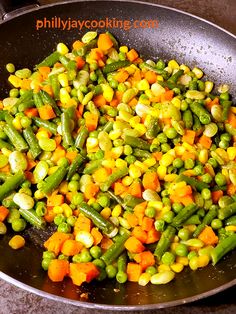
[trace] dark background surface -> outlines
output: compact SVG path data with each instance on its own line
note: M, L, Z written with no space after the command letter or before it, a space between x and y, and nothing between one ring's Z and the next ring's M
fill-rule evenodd
M52 314L56 313L63 314L69 313L88 314L92 313L92 310L77 308L73 306L60 303L43 298L32 294L15 287L1 280L0 281L0 314L27 313L38 314L45 313ZM236 0L225 0L223 1L217 0L152 0L147 2L156 3L176 8L197 15L221 26L236 35ZM236 313L236 302L235 298L236 294L236 288L234 287L216 295L203 300L186 305L180 306L174 308L155 310L157 311L146 311L151 314L158 313L163 314L172 313L177 313L185 314L189 313L193 314L202 313L218 313L227 314ZM41 5L42 4L61 2L57 0L40 0ZM96 313L106 313L96 310ZM135 314L140 314L140 311L136 311Z

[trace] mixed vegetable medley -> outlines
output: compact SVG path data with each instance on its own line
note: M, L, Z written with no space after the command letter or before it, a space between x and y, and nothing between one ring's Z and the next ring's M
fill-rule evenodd
M55 231L44 244L42 266L52 281L58 282L68 275L76 286L95 279L115 278L120 284L129 281L137 282L141 285L168 283L188 265L193 271L211 263L215 265L223 256L236 247L236 108L233 104L226 84L218 86L218 93L213 93L213 82L203 80L203 71L196 67L192 69L174 60L164 61L143 60L136 50L120 45L110 32L99 34L90 31L74 43L71 51L64 43L59 43L55 52L47 57L31 71L27 68L16 70L14 65L10 63L5 66L10 74L8 80L13 87L6 98L0 102L0 202L0 234L4 235L8 228L16 233L8 244L14 249L21 249L26 244L22 231L30 225L40 229L54 223Z

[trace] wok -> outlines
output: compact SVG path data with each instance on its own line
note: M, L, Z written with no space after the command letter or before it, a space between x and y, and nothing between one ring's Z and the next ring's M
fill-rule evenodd
M47 28L36 29L36 21L55 17L87 20L113 18L131 21L138 20L158 20L158 28L133 28L126 30L117 28L109 29L122 43L138 50L143 56L154 60L160 57L166 60L174 58L193 67L197 65L205 71L207 77L218 84L223 83L230 84L234 100L236 95L236 37L221 28L201 19L174 9L161 6L138 2L108 1L88 1L77 2L66 2L27 10L23 13L18 12L4 21L0 26L0 72L1 77L0 98L4 97L9 89L5 64L12 61L17 67L32 67L50 53L58 42L64 42L70 44L88 30L84 28L80 30L76 29L66 30ZM70 280L60 283L52 283L41 268L41 250L34 241L29 240L24 248L14 253L7 244L11 235L8 234L0 238L0 277L20 287L45 297L87 308L114 310L153 309L181 304L200 299L232 286L236 283L236 251L230 253L214 267L210 266L193 272L187 269L177 276L175 280L167 285L159 286L150 285L142 287L135 283L129 283L122 285L110 280L86 285L80 288L73 286ZM83 298L84 293L88 295L88 300Z

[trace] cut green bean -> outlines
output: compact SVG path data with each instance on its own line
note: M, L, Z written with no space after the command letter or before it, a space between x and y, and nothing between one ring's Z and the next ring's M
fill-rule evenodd
M195 204L191 204L186 206L173 218L172 225L177 228L181 226L198 210L198 206Z
M15 190L24 182L25 178L24 174L21 170L20 172L18 172L12 176L9 177L0 187L0 201L1 201L12 192Z
M44 128L49 131L53 134L56 135L57 133L57 125L54 123L49 121L43 120L42 119L37 117L33 117L33 119L35 123L38 127L40 127Z
M75 140L75 146L76 148L83 149L85 143L87 138L88 138L89 133L87 128L85 127L87 126L82 126Z
M149 151L150 149L150 144L146 141L140 138L137 138L132 136L126 135L124 139L125 144L130 145L132 147L141 149Z
M107 74L115 71L121 68L123 68L128 66L132 63L130 61L126 60L122 61L119 61L113 62L104 66L103 71L103 73Z
M83 163L84 161L84 159L79 153L72 162L69 168L66 179L68 181L70 181L73 176L78 170Z
M36 70L37 69L40 67L46 66L50 67L54 65L55 63L59 61L60 53L56 51L54 52L48 56L41 62L36 66Z
M42 217L40 217L36 214L35 210L31 209L26 210L26 209L19 208L19 211L22 217L33 226L39 229L44 228L46 226L46 222L44 221Z
M229 205L223 208L219 209L219 211L218 215L219 219L223 220L235 214L236 214L236 202L234 202Z
M176 229L173 227L169 225L162 234L160 240L159 240L155 249L154 254L157 258L160 261L163 254L167 251L171 244L175 235Z
M209 187L209 185L207 183L203 182L191 177L186 176L182 174L181 174L178 179L178 182L184 181L188 184L192 186L191 187L195 188L196 190L201 192L202 190L206 188L207 190Z
M218 209L217 206L215 206L211 208L204 217L202 223L198 226L197 227L194 232L193 235L193 237L198 237L198 236L202 231L205 227L206 225L210 225L210 224L215 217L216 217L218 213Z
M23 130L23 135L30 148L30 152L33 158L34 159L35 159L40 155L42 151L38 143L38 141L34 133L32 128L30 126Z
M232 234L226 238L221 240L217 246L212 250L211 255L213 265L216 265L219 260L229 252L236 248L236 234Z
M114 172L108 177L107 181L101 184L100 189L104 192L108 191L108 190L113 183L119 179L120 179L128 174L128 169L127 167L123 167L125 168L118 169Z
M68 169L67 167L61 166L52 174L45 179L42 185L41 189L45 194L49 194L58 187L63 180L66 175L67 175Z
M20 132L15 129L14 126L10 125L11 124L6 124L4 130L5 133L8 137L12 144L16 149L16 150L21 152L25 152L28 150L28 146L26 142L22 136L21 136Z
M71 132L71 121L67 112L63 112L61 115L61 125L63 141L64 146L67 148L74 145L74 141Z

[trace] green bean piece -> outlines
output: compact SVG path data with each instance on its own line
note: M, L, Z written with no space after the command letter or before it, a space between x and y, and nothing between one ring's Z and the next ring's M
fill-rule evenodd
M4 119L6 122L7 123L10 125L11 125L14 119L12 115L8 112L6 111L4 114Z
M78 171L79 167L83 164L84 160L84 159L79 153L72 162L70 166L69 167L69 168L66 179L68 181L70 181L74 174Z
M32 128L30 126L23 130L23 135L30 148L30 152L33 158L34 159L35 159L40 155L42 151L38 143L38 141L34 133Z
M61 125L63 141L64 146L67 148L74 145L74 140L72 136L70 127L71 123L68 113L66 111L61 114Z
M232 101L228 100L224 100L220 102L222 103L221 104L223 108L222 116L222 120L224 121L228 119L228 116L229 110L232 104Z
M127 275L126 271L127 265L127 255L124 251L118 258L117 265L118 271L116 275L116 280L120 283L125 283L127 280Z
M164 70L163 69L159 69L155 67L154 67L149 64L145 62L141 64L143 65L142 66L147 69L156 73L160 75L162 75Z
M145 201L144 200L143 198L136 197L128 194L128 196L127 194L124 198L124 204L130 208L134 208L137 205Z
M211 121L211 115L199 102L195 101L189 105L191 110L199 119L202 124L209 124Z
M18 172L12 176L8 178L7 179L0 187L0 201L1 201L8 195L15 190L24 182L25 178L24 173L21 171Z
M94 160L88 163L84 169L83 173L86 174L91 174L95 172L95 171L101 167L102 163L102 159L97 159L99 160Z
M38 109L44 106L44 105L41 94L39 93L34 93L33 96L34 102L37 109Z
M138 158L142 158L146 159L151 158L152 155L151 154L149 151L136 148L133 150L133 156L134 156Z
M183 114L183 121L186 129L191 129L193 126L193 116L191 110L188 109L184 111Z
M67 175L68 169L67 167L63 166L61 166L52 174L47 177L43 182L41 189L45 194L49 194L58 187L63 180L66 175Z
M75 140L75 147L81 149L83 149L84 145L89 134L88 129L87 130L86 126L82 126Z
M59 60L67 70L76 70L76 62L75 60L71 60L65 56L63 55L62 54L59 58Z
M153 139L157 136L159 131L160 131L160 127L158 123L158 119L155 117L151 116L149 120L148 121L147 126L146 137L149 139Z
M96 72L95 72L98 78L97 80L98 84L102 84L106 83L106 80L104 76L102 71L100 70L102 69L97 69Z
M56 135L57 133L57 125L54 123L49 121L43 120L42 119L37 117L34 117L32 118L37 126L40 127L44 128L49 131L53 134Z
M121 68L123 68L128 66L132 63L130 61L126 60L121 60L123 61L119 61L113 62L104 66L103 71L104 74L107 74L115 71Z
M225 225L228 226L235 225L236 227L236 215L234 215L232 216L225 221Z
M206 188L209 189L209 185L207 183L203 182L191 177L186 176L182 174L181 174L178 179L178 182L183 181L184 181L192 187L201 192L202 190Z
M78 50L74 50L73 53L76 56L80 56L82 57L86 55L89 51L97 46L97 39L94 39L92 40L88 43L79 49Z
M113 128L113 121L108 121L104 126L102 130L105 132L109 133Z
M105 265L109 265L118 258L121 253L125 250L125 246L124 245L130 235L129 232L127 232L122 235L121 234L118 238L111 246L101 257L101 259L107 264Z
M21 135L20 132L15 129L14 126L10 125L11 124L6 124L4 128L4 130L5 134L6 134L13 145L17 151L24 152L25 152L28 150L28 146L24 139Z
M128 211L132 211L132 208L128 206L124 200L119 196L114 194L111 190L108 190L107 192L112 199L122 206L123 209Z
M51 75L50 78L50 82L52 87L54 98L55 100L59 100L60 98L60 84L58 78L58 76L56 75Z
M113 43L113 47L117 50L118 50L119 46L118 42L114 36L112 35L114 34L112 34L108 31L105 33L108 34L110 38Z
M29 101L32 100L33 95L33 91L32 90L29 90L25 91L23 95L22 94L18 100L17 100L16 104L15 105L17 109L19 105Z
M201 222L199 217L200 216L196 214L194 215L193 215L184 222L184 225L197 225L201 224Z
M229 205L223 208L220 208L219 211L218 215L219 219L223 220L235 214L236 214L236 202L234 202Z
M183 225L183 223L187 220L198 210L198 206L195 204L190 204L186 206L173 218L172 225L173 226L177 228Z
M102 183L100 187L101 191L105 192L108 191L108 190L113 183L119 179L120 179L128 174L128 170L129 171L127 167L123 167L125 168L120 168L118 169L109 176L106 182Z
M60 53L56 51L54 52L48 56L41 62L37 65L36 66L35 68L38 69L40 67L46 66L51 67L57 62L59 61Z
M35 210L31 209L27 210L25 209L19 208L19 211L22 217L28 222L35 227L39 229L40 229L46 226L46 222L44 221L42 217L40 217L36 214Z
M137 148L149 151L150 149L150 144L146 141L140 138L137 138L132 136L126 135L124 139L124 143L131 146L131 147L136 148Z
M19 112L23 112L27 109L35 107L34 101L32 100L27 101L29 102L25 102L21 104L18 106L18 110Z
M1 138L0 141L0 149L5 148L6 148L12 151L14 150L14 148L11 144L7 142L2 140Z
M51 107L52 107L54 111L57 116L60 116L61 112L61 111L57 105L54 99L45 91L42 90L39 92L42 98L42 100L45 106L46 105L51 105Z
M216 217L218 213L218 209L217 206L215 206L211 208L204 217L202 223L199 225L198 225L193 234L193 237L198 237L198 236L202 231L205 227L206 225L210 225L210 224L215 217Z
M106 233L109 234L115 229L115 227L111 222L107 220L103 217L93 208L86 203L84 202L82 202L79 206L79 210L88 218L92 220L95 226L96 226Z
M225 255L229 252L236 248L236 234L232 234L224 239L220 240L219 244L211 251L211 256L213 265L217 265L215 264Z
M166 229L162 234L160 240L159 240L155 249L154 254L157 258L160 261L163 254L167 251L171 244L175 235L176 229L173 227L169 225Z
M184 73L184 71L182 70L178 70L177 72L170 77L167 81L168 82L173 83L177 83L177 81Z
M202 127L203 128L199 119L195 114L193 117L193 119L194 123L192 128L193 128L194 131L201 131Z
M0 180L1 182L5 182L11 175L4 172L0 172Z

